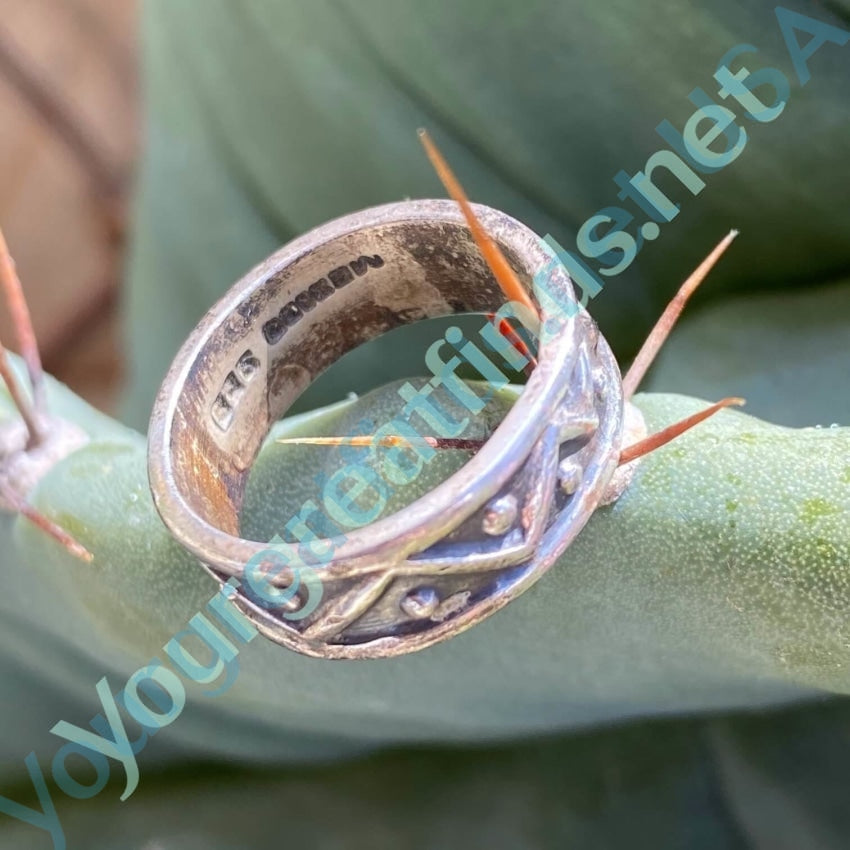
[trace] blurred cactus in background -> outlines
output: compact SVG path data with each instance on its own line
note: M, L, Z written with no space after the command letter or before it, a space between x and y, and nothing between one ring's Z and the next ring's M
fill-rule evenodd
M730 226L742 234L675 333L636 403L654 431L727 394L747 397L746 412L726 411L646 458L623 498L598 512L558 564L520 599L472 630L420 654L380 661L325 662L296 655L260 638L243 650L237 684L215 700L189 687L187 709L139 755L140 791L122 804L120 778L88 802L52 793L70 847L211 848L261 845L274 838L315 847L377 848L845 848L850 836L844 793L850 774L850 426L850 215L847 210L850 48L827 43L810 58L811 82L793 89L780 122L751 129L751 149L719 174L590 306L624 366L683 277ZM48 379L49 411L85 431L86 444L55 464L30 493L31 504L93 553L92 564L78 560L25 518L3 515L0 526L6 569L2 607L2 795L32 807L39 804L23 760L34 749L46 777L61 740L48 731L61 719L84 726L100 709L94 686L104 675L116 691L208 602L216 583L166 534L147 487L144 430L154 392L186 334L231 283L280 244L329 218L372 204L442 193L415 138L416 126L432 128L471 195L568 244L584 219L612 200L616 170L636 171L660 145L653 129L665 118L679 128L693 111L686 94L709 83L720 57L738 42L758 44L758 65L793 71L770 4L577 3L319 1L308 3L149 0L144 13L148 121L129 271L126 323L131 345L124 427ZM393 381L423 374L424 349L441 331L424 323L377 340L337 364L298 403L302 414L276 425L273 437L349 434L364 417L379 423L395 414ZM336 450L268 443L254 468L242 520L245 536L268 540L313 493L314 476L344 463ZM430 488L465 458L449 451L386 507L389 512ZM3 816L0 846L50 847L48 833ZM826 9L804 1L795 10L850 30L850 6L842 0ZM480 437L504 414L508 393L472 426ZM0 401L0 427L18 418L5 395Z

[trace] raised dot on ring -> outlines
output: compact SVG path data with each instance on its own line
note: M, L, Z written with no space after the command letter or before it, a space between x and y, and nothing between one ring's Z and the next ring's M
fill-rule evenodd
M401 610L408 616L415 619L424 619L430 617L436 610L440 602L439 594L432 588L426 587L416 589L410 592L401 600L400 605Z
M487 506L482 525L483 530L487 535L496 536L504 534L515 524L518 513L518 500L513 494L507 494L496 499Z
M565 458L560 464L558 470L558 480L562 491L567 495L571 495L577 491L581 483L582 479L583 471L580 465L570 458Z

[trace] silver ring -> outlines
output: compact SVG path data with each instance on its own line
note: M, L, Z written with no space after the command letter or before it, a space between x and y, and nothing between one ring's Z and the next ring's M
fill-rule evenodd
M570 315L543 315L537 364L517 402L482 448L457 473L399 512L315 545L331 554L319 565L301 561L277 572L270 583L291 593L280 607L262 603L242 585L246 564L257 562L270 544L239 537L239 515L250 469L268 432L310 382L352 348L385 331L427 317L498 311L506 302L453 202L428 200L380 206L333 221L288 244L243 278L214 306L181 348L159 392L149 430L149 479L157 509L169 530L221 584L230 583L232 600L266 636L288 648L313 656L332 658L385 657L418 650L455 635L498 610L540 578L576 536L602 500L618 462L623 426L623 396L619 369L607 344L584 309ZM477 205L476 212L530 293L535 275L549 265L547 288L559 303L575 303L571 280L533 231L501 212ZM302 579L309 572L321 582L320 600L309 599L317 584Z

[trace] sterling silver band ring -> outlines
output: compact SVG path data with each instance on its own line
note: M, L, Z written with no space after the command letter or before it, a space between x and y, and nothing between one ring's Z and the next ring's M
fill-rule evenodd
M247 565L270 545L241 538L239 517L250 469L270 429L314 379L348 351L387 330L425 318L462 313L497 313L506 300L481 256L455 203L429 200L400 203L366 210L331 222L288 244L238 282L209 312L182 347L159 392L149 431L149 479L157 509L170 532L221 583L236 588L231 599L265 636L295 651L326 658L365 658L397 655L431 646L475 624L518 596L545 573L601 504L618 462L623 430L623 396L620 372L608 345L584 309L561 315L546 314L544 298L536 366L519 398L494 433L461 470L397 513L322 542L329 554L321 565L293 564L273 577L276 587L291 586L301 566L312 569L321 582L321 599L315 607L306 606L312 583L304 580L279 609L260 604L239 583ZM552 261L543 242L525 226L501 212L476 205L477 214L530 294L535 276ZM555 263L545 283L557 303L576 303L567 270Z

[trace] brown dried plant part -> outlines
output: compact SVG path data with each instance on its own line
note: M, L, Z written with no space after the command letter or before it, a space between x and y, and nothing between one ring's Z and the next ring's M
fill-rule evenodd
M0 499L11 506L12 510L27 518L37 527L52 537L74 556L90 564L93 560L93 555L67 532L25 501L0 477Z
M40 444L44 438L43 426L37 419L36 414L29 400L20 385L11 367L6 349L0 341L0 376L5 384L14 404L27 428L29 436L27 443L27 449L32 448Z
M738 230L731 230L715 247L685 281L670 302L646 339L623 380L623 390L626 401L631 398L675 325L687 302L738 234Z
M42 420L46 416L43 373L40 356L30 314L21 283L16 272L14 261L9 251L4 235L0 228L0 293L10 312L21 351L28 372L35 403L31 403L22 389L11 367L5 346L0 341L0 374L18 411L29 432L27 451L43 443L45 436L45 426Z
M527 344L510 322L506 319L502 318L499 322L496 329L512 346L518 353L528 361L523 370L528 378L537 364L537 360ZM491 323L495 323L496 319L496 314L492 313L485 313L486 317Z
M538 322L540 317L539 311L500 249L489 235L475 214L464 190L426 130L420 128L419 135L427 154L441 181L449 194L459 205L482 256L508 299L523 305Z
M623 380L624 399L628 403L678 320L687 302L738 234L738 230L731 230L688 277L668 304L639 351ZM735 397L724 399L701 412L671 425L659 432L649 436L622 450L620 458L620 466L632 462L666 444L725 407L744 405L746 400Z
M418 132L428 156L438 175L452 198L458 202L485 261L508 299L524 304L539 320L540 314L499 249L477 217L460 183L425 129ZM731 230L688 277L666 308L648 336L623 380L624 400L629 401L675 325L687 302L738 234L738 230ZM725 398L709 407L623 449L619 461L620 466L630 463L666 444L726 407L744 405L744 398ZM378 438L366 435L354 437L306 438L287 438L276 441L283 444L305 444L326 446L391 447L411 444L406 438L392 435ZM461 449L477 451L487 441L480 439L459 440L433 437L422 437L423 444L440 449ZM510 323L503 322L499 330L525 357L530 357L527 347Z
M631 462L665 445L692 428L725 408L733 406L743 406L745 402L744 398L728 397L714 404L709 407L673 424L662 430L622 450L620 455L619 464L623 465Z
M31 316L13 258L10 253L3 232L0 228L0 290L11 314L20 352L26 366L32 388L35 411L36 415L44 416L46 412L45 383L41 359Z
M38 348L27 303L3 234L0 229L0 292L12 315L15 331L28 374L33 394L33 402L27 397L11 367L6 349L0 341L0 376L5 384L26 428L26 437L21 436L18 428L6 428L0 435L0 507L23 515L75 556L89 563L93 560L92 554L65 531L28 503L22 493L29 490L43 471L79 445L85 439L77 429L67 429L51 440L49 415L47 409L44 377Z
M448 438L423 436L417 439L394 435L387 435L379 437L371 435L357 435L359 436L340 437L280 438L274 442L281 444L294 444L335 447L340 446L367 448L372 447L397 448L422 446L439 449L471 450L476 451L482 447L486 440L470 438Z
M356 436L331 437L281 438L275 441L279 444L336 447L342 446L363 448L380 447L386 448L426 446L436 449L449 449L478 451L487 440L478 438L458 438L422 437L418 440L396 435L360 435ZM736 397L729 397L718 402L622 450L620 456L619 465L625 465L665 445L692 428L726 407L745 405L745 399Z
M428 156L447 191L460 207L486 262L508 298L523 304L539 319L540 314L500 250L477 217L463 188L426 130L420 129L419 134ZM668 305L644 343L623 381L624 400L629 401L669 335L689 299L737 235L739 231L731 230L688 278ZM665 444L724 407L745 402L739 399L726 399L708 408L701 417L690 417L623 450L620 465L634 460ZM514 345L523 341L509 324L502 332Z
M458 203L482 255L508 300L521 304L538 323L540 319L540 313L501 251L486 231L473 211L466 192L426 130L420 128L419 135L430 161L449 195ZM526 376L530 375L537 363L535 356L509 320L503 318L496 330L529 362L524 369ZM495 314L486 314L490 321L495 320Z

